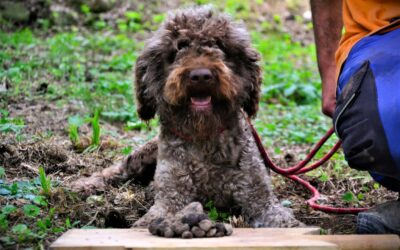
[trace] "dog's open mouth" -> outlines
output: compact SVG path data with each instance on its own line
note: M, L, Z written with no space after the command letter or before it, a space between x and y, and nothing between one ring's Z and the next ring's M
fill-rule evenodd
M194 96L190 98L191 102L191 108L195 110L196 111L206 111L210 109L211 109L212 105L211 99L212 100L211 96L198 96L194 97Z

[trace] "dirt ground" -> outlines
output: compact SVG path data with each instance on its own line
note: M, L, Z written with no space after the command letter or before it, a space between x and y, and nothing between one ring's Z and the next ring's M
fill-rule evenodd
M10 114L26 118L26 126L23 133L34 135L31 139L18 142L10 135L4 134L0 135L0 162L7 170L7 181L20 180L37 176L39 166L43 166L47 174L62 187L66 187L77 178L84 177L120 161L125 156L117 153L122 146L118 141L125 140L130 142L134 148L145 141L144 137L136 144L138 134L134 132L126 132L117 126L108 124L101 124L104 130L112 131L113 136L106 136L102 138L103 144L98 151L87 153L78 153L74 150L67 133L67 118L71 111L68 107L58 108L46 102L21 99L13 103L9 103ZM89 196L78 194L72 195L61 188L57 189L52 198L52 204L60 209L61 213L73 220L81 220L81 225L101 227L113 227L122 228L129 227L148 209L152 202L151 188L135 184L135 179L119 185L107 187L105 191L99 190L98 194ZM355 215L340 215L328 214L313 210L305 205L305 200L310 197L308 191L279 175L272 173L276 193L279 199L289 201L295 213L296 217L307 225L318 226L333 234L354 233L356 219ZM362 183L358 180L346 179L337 180L333 177L327 182L322 182L312 177L305 177L323 193L324 200L321 202L337 206L352 206L343 202L339 194L347 190L353 190L355 194L362 186L370 186L370 193L363 204L367 206L396 198L396 194L373 188L373 183ZM290 164L298 160L296 156L304 153L306 149L297 146L287 149L287 154L282 156L274 155L273 160L283 166ZM0 195L0 203L6 202L2 199ZM86 127L87 134L91 128ZM237 224L243 226L239 219Z

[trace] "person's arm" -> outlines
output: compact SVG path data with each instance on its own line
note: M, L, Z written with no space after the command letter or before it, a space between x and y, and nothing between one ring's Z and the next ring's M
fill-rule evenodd
M315 41L316 45L318 66L322 82L322 112L326 115L332 117L336 104L336 88L337 86L335 76L336 69L335 58L335 53L338 47L341 36L341 31L343 26L342 17L342 0L310 0L314 30Z

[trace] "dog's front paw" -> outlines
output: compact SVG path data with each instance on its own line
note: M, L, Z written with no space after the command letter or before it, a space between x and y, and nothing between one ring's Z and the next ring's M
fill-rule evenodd
M274 204L269 207L262 215L262 216L258 218L251 221L250 224L253 228L264 227L305 227L305 224L302 223L295 218L291 210L278 204Z
M159 236L171 238L172 237L179 237L189 239L189 238L216 237L228 236L233 233L233 229L231 225L222 223L216 223L210 220L208 216L204 214L203 209L200 203L191 203L175 215L169 218L159 218L152 220L149 226L149 230L151 234Z
M106 185L102 174L100 173L95 173L89 177L84 177L77 180L73 182L69 185L72 190L73 191L86 195L88 195L93 194L99 191L104 191Z
M77 179L79 180L74 181L69 185L72 190L76 192L80 193L84 195L89 195L105 191L106 184L117 183L125 178L124 173L124 165L115 165L104 169L100 172L95 172L89 177L84 177Z

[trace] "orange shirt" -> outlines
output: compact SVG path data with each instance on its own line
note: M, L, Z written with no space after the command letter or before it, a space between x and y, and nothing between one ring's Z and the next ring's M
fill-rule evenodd
M393 25L392 21L396 18L400 18L400 0L343 0L342 7L343 22L345 30L345 34L343 35L336 53L336 61L337 69L336 76L338 76L342 66L354 44L364 37L371 34L381 32L386 32L392 29L387 29L389 25ZM400 23L399 19L393 23Z

